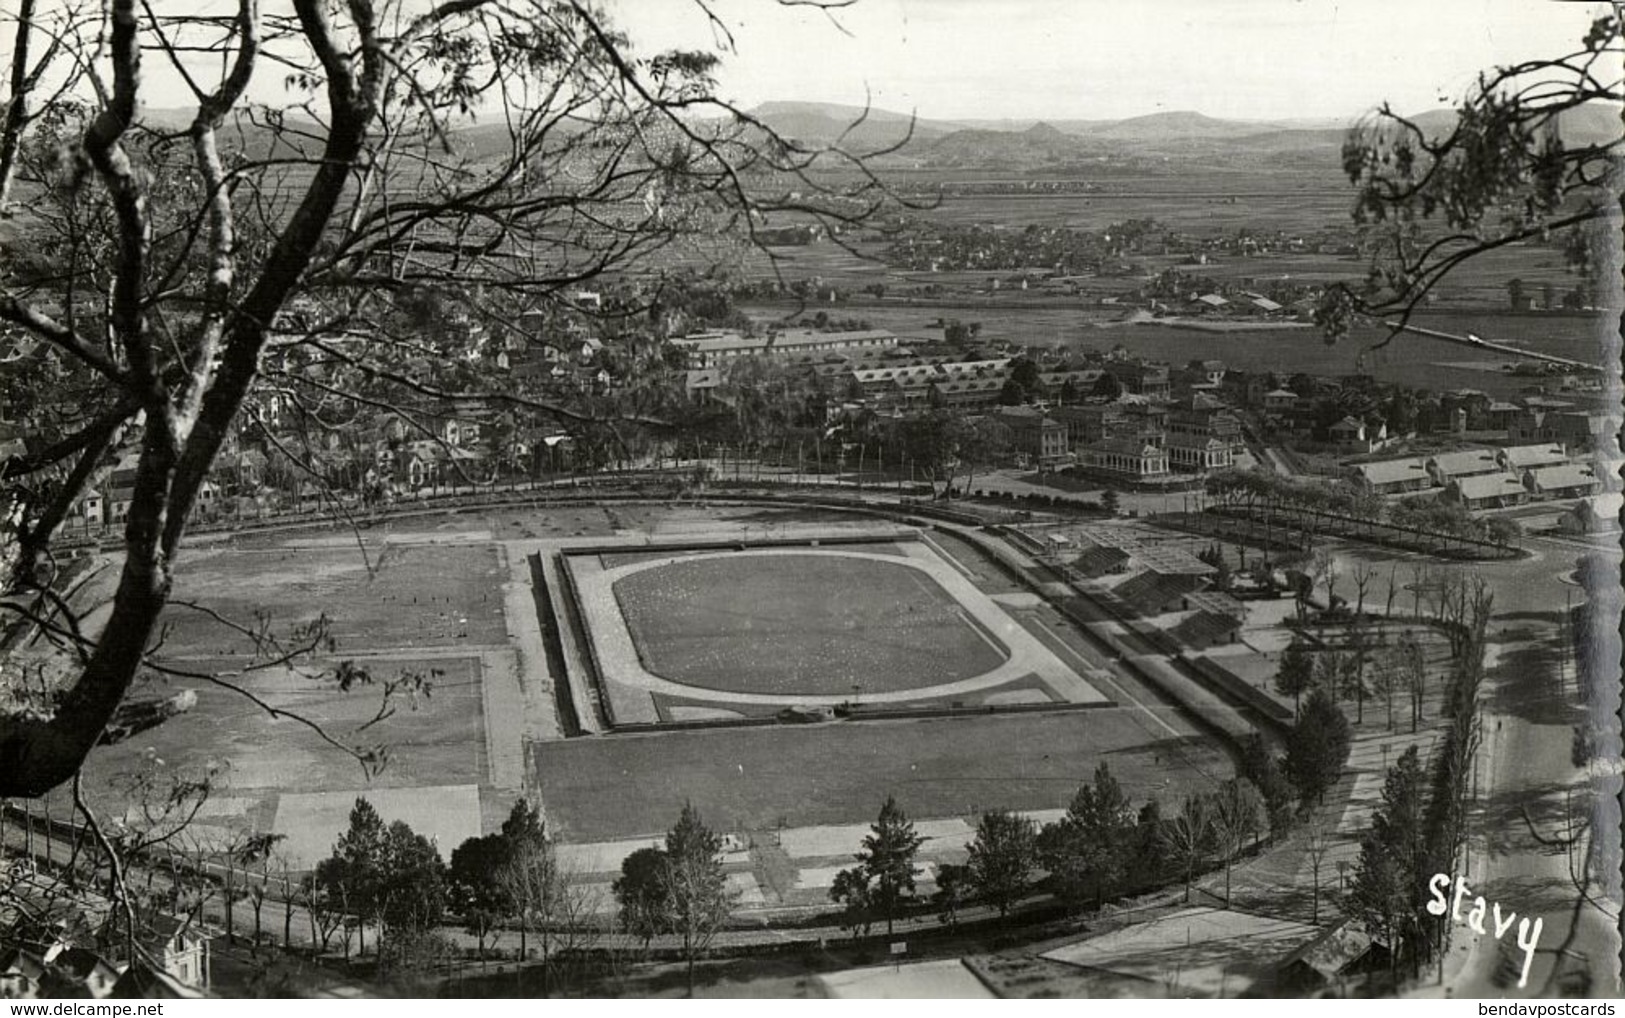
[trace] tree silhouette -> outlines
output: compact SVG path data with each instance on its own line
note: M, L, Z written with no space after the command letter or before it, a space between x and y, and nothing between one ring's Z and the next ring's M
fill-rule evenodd
M644 425L665 427L668 387L632 385L611 401L577 388L545 388L488 369L481 337L524 333L519 319L539 307L578 313L570 292L678 243L718 260L752 243L761 219L793 212L832 227L865 222L899 201L868 169L863 156L788 140L715 93L716 51L642 53L590 3L503 5L497 0L459 0L426 6L398 0L290 0L291 9L238 0L230 17L150 10L136 0L107 0L84 35L64 35L58 64L81 69L80 84L29 124L21 140L30 212L0 269L0 318L37 344L38 355L0 364L0 384L28 400L16 409L40 424L27 453L0 464L6 502L0 514L0 639L8 646L29 630L54 643L67 663L55 711L0 713L0 796L37 797L73 776L142 669L178 671L152 652L186 531L223 449L246 437L299 466L302 484L336 502L316 452L278 413L341 429L380 411L417 437L434 436L433 417L474 405L517 410L590 438ZM135 459L118 583L94 638L79 623L86 610L61 598L54 541L106 458L127 449ZM148 118L152 61L178 63L195 101L180 132ZM627 295L616 313L626 319L659 300L657 286ZM267 77L285 86L286 101L250 101ZM717 48L728 49L727 29L698 1L693 14L719 30ZM246 694L245 688L200 670L185 676ZM377 747L337 746L377 766Z
M1353 220L1364 229L1374 257L1364 284L1328 287L1316 316L1331 342L1343 337L1358 320L1373 319L1393 321L1382 344L1391 340L1442 281L1473 258L1516 244L1559 240L1569 266L1594 281L1619 245L1618 217L1625 208L1618 159L1612 154L1618 137L1616 105L1625 80L1621 73L1622 33L1620 10L1616 4L1610 12L1595 19L1582 41L1566 54L1504 66L1483 74L1457 106L1451 127L1435 134L1384 105L1349 133L1342 152L1343 167L1357 193ZM1582 119L1597 112L1606 129L1601 134L1585 130Z
M901 909L914 895L917 871L913 859L924 840L892 795L888 795L870 832L863 840L863 851L857 854L856 859L867 876L874 906L885 920L888 937L893 933L895 919Z
M1347 719L1331 695L1323 688L1316 688L1306 702L1300 716L1287 735L1284 768L1305 802L1322 800L1326 790L1337 781L1347 760L1351 745L1350 727Z
M1036 830L1033 821L1023 816L1003 811L982 814L969 850L968 866L973 884L979 897L995 906L1001 916L1007 916L1011 907L1025 895L1036 864Z

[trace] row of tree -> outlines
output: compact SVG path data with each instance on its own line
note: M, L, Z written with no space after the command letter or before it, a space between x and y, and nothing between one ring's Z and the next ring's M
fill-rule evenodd
M1208 475L1204 489L1221 509L1284 524L1311 534L1323 529L1323 517L1336 517L1372 527L1392 526L1454 540L1487 541L1505 546L1521 533L1515 522L1498 518L1479 520L1461 506L1428 497L1414 497L1391 504L1381 497L1348 485L1316 480L1283 477L1267 471L1235 469Z
M1005 810L981 815L963 864L938 864L935 876L936 892L930 902L942 922L957 922L964 908L980 904L1006 917L1017 904L1034 894L1047 893L1070 909L1085 909L1183 878L1188 899L1194 877L1217 863L1225 869L1225 895L1228 902L1230 866L1250 845L1283 832L1292 822L1290 787L1259 742L1262 760L1209 792L1187 796L1177 814L1167 817L1155 796L1136 808L1106 763L1098 766L1092 781L1080 787L1062 818L1042 826L1028 817ZM855 934L868 933L876 922L884 922L889 937L897 920L925 903L917 897L917 854L925 841L893 797L888 797L852 866L838 873L828 894L843 910L843 924Z

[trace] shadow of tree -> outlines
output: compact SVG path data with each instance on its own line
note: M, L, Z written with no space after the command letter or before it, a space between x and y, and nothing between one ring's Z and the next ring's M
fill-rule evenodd
M1574 682L1574 665L1572 657L1567 660L1554 639L1542 643L1526 644L1504 654L1490 671L1489 697L1486 705L1492 713L1508 714L1533 724L1568 727L1583 721L1586 711L1575 701ZM1559 682L1565 669L1569 673L1566 682Z

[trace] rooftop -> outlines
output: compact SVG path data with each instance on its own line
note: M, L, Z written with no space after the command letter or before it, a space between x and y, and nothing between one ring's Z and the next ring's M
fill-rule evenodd
M1043 955L1046 959L1108 971L1140 979L1157 986L1169 985L1176 996L1217 996L1239 994L1254 980L1263 976L1320 933L1316 927L1304 923L1206 907L1192 907L1142 922L1132 923L1102 935L1054 949Z
M1592 467L1579 464L1562 465L1535 469L1528 471L1531 486L1537 491L1559 490L1568 488L1594 485L1598 483L1598 479Z
M1430 462L1437 471L1447 477L1497 472L1502 469L1497 460L1495 450L1486 449L1474 449L1434 455Z
M1452 483L1463 499L1474 500L1523 494L1525 489L1514 476L1509 473L1488 474L1458 477Z
M1367 483L1375 485L1420 479L1427 480L1428 476L1424 461L1418 457L1379 461L1354 465L1354 469L1360 474Z
M1561 446L1549 443L1508 447L1502 450L1502 456L1508 467L1516 470L1566 463L1569 459Z

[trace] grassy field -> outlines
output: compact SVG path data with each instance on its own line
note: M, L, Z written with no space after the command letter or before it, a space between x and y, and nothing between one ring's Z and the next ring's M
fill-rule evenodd
M1185 792L1230 776L1231 766L1217 746L1206 740L1172 738L1152 743L1121 708L1071 713L741 729L620 736L539 744L532 753L543 799L568 841L598 840L658 833L668 828L685 801L692 801L718 830L733 831L869 821L889 792L916 818L968 815L995 808L1040 809L1064 807L1103 760L1136 802L1154 795L1174 810Z
M320 724L343 746L389 746L389 761L373 783L386 788L449 783L482 783L485 779L484 736L479 664L471 658L365 661L378 679L388 679L407 669L425 674L436 668L444 674L431 680L430 694L415 701L394 697L390 716L361 730L384 706L378 687L358 686L345 694L331 682L319 682L280 668L230 678L273 707L294 711ZM166 694L187 687L197 691L198 706L152 731L93 753L92 772L106 775L133 768L150 745L172 768L198 768L210 761L228 763L232 789L316 790L357 787L364 783L360 765L293 718L272 718L264 709L235 692L203 682L173 678L154 691ZM191 670L231 672L229 662L187 662Z
M734 692L847 695L860 686L864 692L891 692L973 677L996 668L1005 657L965 621L955 600L928 576L913 567L843 556L809 554L786 556L702 557L633 573L615 582L613 590L647 670L682 684Z
M351 537L308 536L282 539L256 549L220 547L188 549L178 563L175 599L194 600L237 622L253 626L256 612L263 612L276 636L286 638L290 627L327 613L340 652L369 648L426 647L501 643L505 638L496 554L489 546L461 545L430 546L375 543L369 550L372 572ZM174 604L164 614L170 630L164 649L171 654L243 655L250 651L250 640L206 615Z

